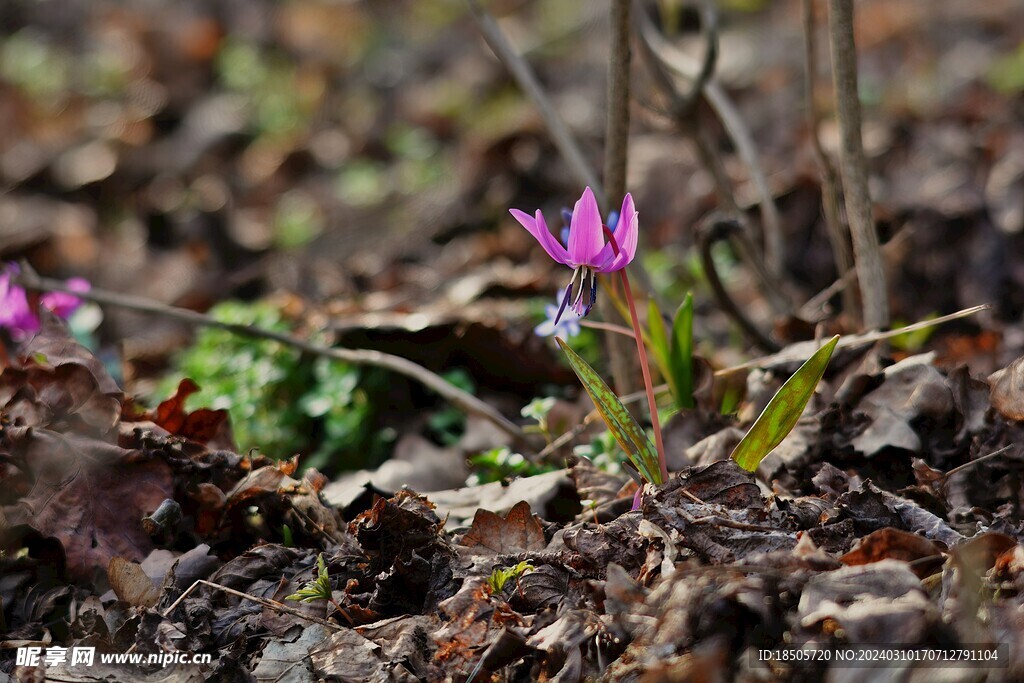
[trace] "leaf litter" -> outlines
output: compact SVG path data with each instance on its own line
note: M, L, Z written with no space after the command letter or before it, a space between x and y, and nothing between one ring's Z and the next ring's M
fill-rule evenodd
M0 440L4 556L0 584L6 643L90 644L105 652L210 652L213 662L198 669L202 678L311 681L505 680L648 680L713 674L743 680L822 675L820 663L760 663L752 653L766 647L885 643L938 646L1019 642L1015 613L1024 608L1024 572L1017 444L1022 426L1006 405L1024 401L1017 384L1003 380L1020 362L984 382L917 357L878 371L867 365L826 378L823 394L837 396L831 404L813 404L801 419L815 425L772 465L772 480L739 468L725 447L683 466L664 486L643 488L639 510L629 511L636 483L579 460L556 490L584 501L574 519L544 520L525 500L471 495L478 508L466 527L439 516L431 498L406 489L375 495L362 510L335 507L322 496L325 480L312 469L296 480L297 462L236 454L225 416L184 412L182 394L194 389L188 383L151 413L139 412L58 320L46 320L44 330L1 375L4 420ZM320 557L331 599L285 604L284 599L317 578ZM196 680L196 667L136 671L147 680ZM1011 649L1008 677L1024 671L1024 661ZM979 400L993 394L992 410Z

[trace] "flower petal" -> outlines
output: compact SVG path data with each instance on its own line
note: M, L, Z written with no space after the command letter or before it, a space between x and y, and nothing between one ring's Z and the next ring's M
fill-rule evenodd
M59 317L66 319L76 311L82 305L82 300L72 294L61 292L50 292L43 295L40 299L40 303ZM91 287L90 283L82 278L70 278L66 284L69 289L79 292L88 292Z
M570 226L570 231L568 247L569 265L573 267L581 265L593 266L598 265L597 259L604 246L604 241L602 221L594 194L588 185L575 205Z
M619 248L619 254L614 256L601 267L598 272L613 272L619 270L629 264L635 256L638 242L638 213L635 209L631 195L627 194L624 199L618 223L613 233L615 241ZM610 243L606 248L611 249Z
M511 215L537 240L548 255L558 263L567 264L569 260L568 252L552 235L547 226L541 211L537 210L535 218L516 209L510 209Z

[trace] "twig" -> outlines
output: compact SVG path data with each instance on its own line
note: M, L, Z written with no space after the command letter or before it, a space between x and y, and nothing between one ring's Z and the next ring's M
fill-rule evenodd
M714 78L709 76L707 81L702 84L701 92L710 107L718 117L735 150L748 169L759 196L759 209L763 226L766 257L770 269L777 276L781 276L784 259L784 245L780 217L758 155L752 136L738 110L722 87ZM640 34L642 47L649 49L654 57L663 63L664 67L698 86L707 60L699 63L679 51L659 33L646 16L638 11L636 25ZM656 73L652 71L653 76L661 85Z
M823 213L837 271L840 275L851 270L854 265L845 229L840 217L838 179L836 171L821 142L819 132L819 117L816 104L815 91L817 55L814 10L813 0L803 0L802 7L805 56L805 111L813 151L822 176L821 188ZM844 287L842 291L843 310L846 314L860 318L853 289Z
M325 347L284 334L253 326L227 323L215 319L208 315L182 308L169 306L146 298L116 293L96 288L83 292L71 290L63 282L37 276L31 273L29 268L24 268L14 281L27 290L62 292L71 294L81 299L178 320L191 325L225 330L238 335L275 341L312 355L326 357L353 364L378 367L410 377L432 390L464 412L490 421L521 446L528 446L531 440L525 432L490 406L469 393L459 389L428 369L404 358L374 350Z
M712 247L715 242L735 239L743 240L746 236L736 219L713 215L700 227L697 234L701 259L705 274L720 306L739 326L750 340L760 348L769 352L777 352L782 348L751 321L734 301L718 275L712 254Z
M942 324L970 316L991 308L988 304L982 304L929 320L919 322L888 331L878 331L855 335L842 336L837 345L836 349L854 348L862 346L866 346L893 338L906 333ZM766 356L738 365L715 371L714 376L720 376L746 369L764 367L805 360L811 354L794 353L791 347L780 352ZM802 342L807 345L812 342Z
M862 302L864 323L869 328L880 328L888 325L890 319L885 274L879 248L879 242L872 213L872 204L868 186L868 176L861 133L861 114L857 78L857 55L854 37L853 0L829 0L829 29L832 60L832 71L841 137L840 156L845 202L852 238Z
M306 614L299 610L279 602L247 594L225 586L200 579L196 581L187 589L166 609L160 614L165 618L173 612L185 598L189 596L196 588L202 585L221 591L242 599L254 602L268 608L294 616L339 631L344 630L345 627L321 618ZM347 613L342 609L342 614L347 617Z
M579 323L581 326L622 335L631 339L635 339L635 335L631 329L620 325L595 321L590 321L580 320Z
M612 0L609 17L611 38L608 69L604 178L607 195L613 204L625 196L626 186L630 108L630 78L631 60L630 37L630 0ZM617 335L604 338L604 345L607 350L614 385L619 392L631 392L639 386L636 377L637 362L628 342ZM614 320L617 313L611 299L602 298L598 303L600 314L606 320Z
M980 463L996 457L1010 450L1014 444L1010 444L995 451L982 456L956 467L946 472L943 476L943 480L946 481L953 475L957 473L970 468Z
M838 279L806 302L797 312L797 317L815 322L824 318L819 313L834 295L847 289L857 281L857 270L851 267ZM913 227L906 226L881 247L883 259L888 262L892 260L898 252L898 248L903 245L913 232Z
M527 63L512 46L495 20L476 0L466 1L485 41L494 53L509 71L518 84L535 104L557 148L580 183L591 187L600 205L606 207L607 199L605 191L596 174L585 158L573 135L555 110L550 100Z

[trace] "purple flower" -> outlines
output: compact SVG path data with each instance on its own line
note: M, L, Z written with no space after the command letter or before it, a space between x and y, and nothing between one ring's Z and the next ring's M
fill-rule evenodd
M14 284L13 279L21 270L16 264L10 263L0 274L0 327L7 329L14 340L19 341L24 339L38 331L41 325L38 316L30 306L24 289ZM73 295L61 292L51 292L42 295L39 300L40 304L60 317L66 319L81 305L81 300ZM80 292L87 292L90 288L89 282L81 278L72 278L67 281L68 288Z
M596 301L596 274L620 270L632 261L636 251L638 235L638 217L631 195L625 196L614 233L603 225L596 200L591 189L587 187L575 206L571 216L567 245L563 246L551 233L541 211L537 210L534 218L516 209L509 210L515 219L530 232L552 259L573 269L573 275L564 295L554 322L556 326L571 299L571 309L579 316L587 316ZM612 241L605 242L606 233Z
M581 329L580 325L576 320L567 318L564 320L559 321L559 317L561 310L557 304L557 299L555 304L549 304L545 306L545 310L546 320L537 326L534 331L536 335L545 337L558 336L564 339L570 338L580 333Z

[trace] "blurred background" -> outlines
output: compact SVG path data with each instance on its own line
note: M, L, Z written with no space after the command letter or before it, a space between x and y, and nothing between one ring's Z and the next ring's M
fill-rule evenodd
M4 0L0 13L0 260L26 259L43 275L86 278L96 286L351 347L380 349L414 359L514 416L535 397L574 395L576 382L547 339L532 332L566 280L507 213L509 206L558 216L583 190L555 149L535 107L484 43L465 3L454 0ZM890 292L895 318L906 323L981 303L992 303L992 313L906 344L934 348L947 363L968 362L977 374L1003 366L1024 350L1024 1L862 0L856 4L864 131L882 240L910 228L890 260ZM73 322L133 394L155 404L188 376L204 388L189 404L230 409L238 445L282 457L298 452L328 472L376 465L389 456L405 434L416 433L440 448L465 438L465 418L411 382L384 373L307 358L290 349L188 328L162 317L87 306ZM756 145L786 235L786 282L798 306L837 277L821 215L820 173L812 152L803 95L804 61L800 0L721 0L717 81L736 105ZM698 349L719 367L757 355L713 302L694 246L694 226L720 204L690 140L669 122L645 66L635 51L628 183L641 215L641 260L658 295L675 307L687 290L696 296ZM534 69L595 168L602 166L608 49L607 2L495 0L483 3ZM681 54L699 60L704 46L698 11L689 3L661 0L646 7L653 22ZM740 206L758 224L758 195L750 174L714 116L702 112ZM728 287L766 330L777 322L744 265L725 249L716 255ZM819 3L816 79L824 148L836 149L823 3ZM577 346L602 370L597 335L586 329Z

